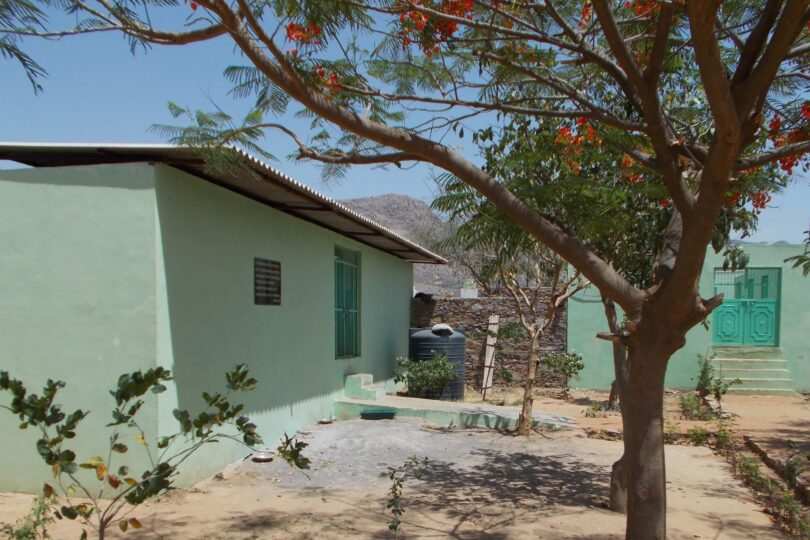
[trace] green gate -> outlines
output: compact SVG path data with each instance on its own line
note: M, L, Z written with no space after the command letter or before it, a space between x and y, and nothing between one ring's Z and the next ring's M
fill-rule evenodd
M713 341L714 345L737 346L778 346L780 281L781 268L751 268L742 270L730 270L714 269L714 282L715 294L724 293L723 304L714 311L713 320Z
M335 247L335 340L336 358L354 357L359 355L359 293L358 289L359 279L359 254L339 247Z

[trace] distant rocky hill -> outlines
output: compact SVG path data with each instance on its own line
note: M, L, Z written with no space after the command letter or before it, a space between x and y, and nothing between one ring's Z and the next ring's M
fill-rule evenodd
M406 195L394 194L388 194L379 196L342 200L340 203L428 249L432 249L432 244L446 234L449 225L433 212L429 205L423 201ZM414 269L414 285L419 291L442 296L452 296L455 291L461 288L467 276L465 272L453 265L415 264Z
M420 229L433 224L440 226L441 220L435 216L429 205L423 201L406 195L394 194L343 200L342 203L366 217L410 239L412 235L417 234Z

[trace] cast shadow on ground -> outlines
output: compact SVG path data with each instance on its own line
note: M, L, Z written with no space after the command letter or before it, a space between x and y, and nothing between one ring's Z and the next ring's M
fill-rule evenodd
M596 465L565 456L544 456L521 452L512 453L491 449L473 450L471 464L462 465L437 459L430 460L418 480L413 478L406 480L403 495L404 517L400 537L451 538L462 540L503 540L512 536L511 527L542 517L582 511L587 507L598 507L608 488L608 471ZM334 537L393 538L387 527L392 515L385 509L386 491L370 493L361 500L350 500L337 493L328 494L326 489L322 494L342 510L338 512L320 513L315 504L304 512L285 513L272 508L251 513L233 512L226 517L217 516L219 537L279 537L300 534L302 527L322 527L323 538ZM188 529L189 524L180 518L159 524L169 539L173 530ZM320 497L313 490L308 497L317 502Z

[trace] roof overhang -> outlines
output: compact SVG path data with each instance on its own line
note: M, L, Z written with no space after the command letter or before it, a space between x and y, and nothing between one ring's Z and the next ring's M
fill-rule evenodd
M237 148L230 148L254 174L249 174L239 167L225 172L212 172L205 165L205 153L199 148L171 145L23 143L0 143L0 159L13 161L34 167L50 167L145 162L164 163L271 207L413 263L446 264L445 259L373 221L353 211L344 205L311 189Z

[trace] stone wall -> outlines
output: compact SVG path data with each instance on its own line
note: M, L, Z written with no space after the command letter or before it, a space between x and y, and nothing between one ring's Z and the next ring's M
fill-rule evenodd
M513 298L509 296L500 296L471 299L449 298L436 298L425 295L420 295L412 299L411 308L411 326L423 328L439 323L446 323L456 329L463 329L467 335L466 348L465 375L466 383L469 387L480 388L482 372L481 362L483 343L489 316L495 314L500 315L500 325L519 322ZM528 367L528 339L515 342L501 339L496 362L493 384L499 386L518 386L524 383ZM546 351L563 352L567 350L567 308L562 306L540 343L541 354ZM540 386L560 386L560 378L558 374L550 371L542 365L538 382ZM510 383L502 375L500 366L512 373L513 379Z

